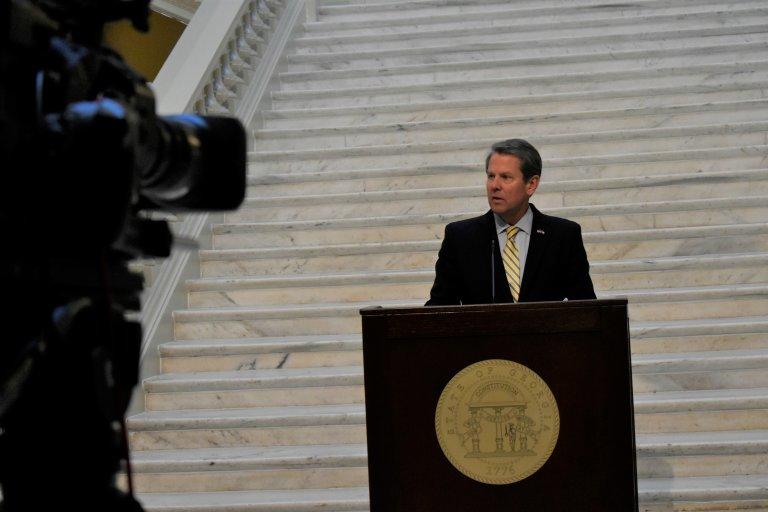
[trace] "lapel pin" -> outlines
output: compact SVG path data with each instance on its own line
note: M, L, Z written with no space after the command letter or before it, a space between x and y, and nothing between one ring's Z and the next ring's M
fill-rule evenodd
M543 234L541 235L545 234L545 231L541 229L537 229L536 232L539 234Z

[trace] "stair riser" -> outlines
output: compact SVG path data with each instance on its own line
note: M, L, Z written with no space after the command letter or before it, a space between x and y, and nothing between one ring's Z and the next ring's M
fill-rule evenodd
M673 372L654 374L641 374L635 373L633 377L633 393L648 393L670 391L696 390L739 389L757 387L768 387L768 372L765 367L756 369L720 370L716 369L697 371Z
M640 434L647 433L696 432L719 431L763 429L768 428L768 409L737 409L733 410L711 411L702 411L696 410L688 412L635 414L635 431Z
M329 302L347 302L405 300L411 299L425 301L428 297L432 282L428 282L401 284L366 284L346 286L290 287L272 289L261 289L200 292L189 292L189 306L194 308L201 307L223 307L235 305L254 305L307 304Z
M364 389L362 385L338 386L318 386L291 388L262 388L209 391L195 391L160 393L151 392L146 394L147 410L159 410L225 409L255 407L269 407L350 404L364 404ZM704 368L697 370L692 367L686 370L651 374L634 374L633 379L633 392L638 393L650 393L668 391L718 389L718 388L737 389L766 386L768 382L767 368L728 370L714 368L708 371Z
M362 218L371 216L372 212L381 217L413 215L448 214L472 217L487 211L488 205L484 184L477 184L475 188L420 198L413 195L394 193L383 198L353 196L336 198L332 203L318 202L309 208L288 199L280 206L276 200L246 202L240 210L224 216L227 223L240 223L278 221L300 221ZM531 200L542 210L567 207L690 200L699 200L703 198L763 196L768 192L768 180L732 182L693 180L676 185L671 177L668 184L661 183L653 186L596 190L578 190L559 192L547 192L544 186ZM570 215L566 215L583 224L585 231L592 231L585 225L593 226L594 230L617 229L600 227L602 219L614 226L628 226L642 225L653 220L652 214L602 215ZM404 226L392 226L378 231L399 231L411 237L421 232L421 239L433 239L436 230ZM671 227L689 224L683 211L657 213L658 220ZM761 219L763 214L759 207L726 209L721 215L734 215L738 217ZM284 233L262 232L264 245L271 236L281 238L300 236L300 232L286 229ZM315 231L314 238L325 241L336 240L330 228ZM241 233L219 233L215 234L216 244L225 243L225 238L245 235ZM350 240L353 228L339 230L340 240ZM698 216L703 219L716 213L701 212Z
M732 512L735 510L761 512L768 507L768 501L762 500L738 499L741 497L736 493L737 497L732 500L727 500L717 499L711 502L691 501L678 500L673 502L667 501L668 498L660 499L657 497L650 497L646 499L641 498L642 508L642 512Z
M434 104L416 108L410 104L392 105L370 109L365 107L337 113L317 111L308 116L306 110L292 114L285 112L265 113L264 129L293 129L339 127L435 121L446 121L471 118L484 119L507 116L546 116L602 110L651 109L691 103L691 85L666 89L662 92L641 94L637 91L616 91L612 94L592 94L580 95L576 98L550 98L546 102L517 100L487 102L480 100L473 104L457 103L444 105ZM765 95L762 81L718 85L711 91L702 91L695 94L696 101L716 103L735 101L764 99Z
M742 267L734 266L726 268L673 269L661 271L650 271L602 273L594 267L594 261L590 276L597 291L606 291L628 289L648 289L674 287L686 287L737 284L761 283L768 281L768 267ZM305 294L321 293L324 301L329 297L349 297L349 300L361 300L353 297L359 297L367 291L369 296L371 286L377 286L377 293L387 294L386 288L392 286L404 286L395 284L369 284L321 286L316 287L300 286L292 293L291 298L298 300ZM420 293L431 284L431 279L426 279L421 283L410 283L402 289L402 293ZM197 304L202 297L198 294L205 293L211 295L208 300L220 300L210 294L225 293L225 291L190 292L190 305ZM262 269L263 274L276 275L282 270L276 266L274 270ZM236 277L248 275L239 270L241 274L209 274L209 278L225 275ZM265 299L273 293L278 293L271 289L264 289ZM290 270L283 275L294 275L298 272ZM234 291L226 291L227 294L239 293ZM284 259L275 264L285 264ZM362 270L376 270L369 267ZM359 266L364 267L364 261ZM291 288L282 288L287 291ZM399 290L392 293L400 293Z
M402 285L377 285L346 287L337 290L332 287L305 288L276 290L238 290L226 292L197 292L190 294L190 307L226 307L234 304L240 306L262 306L286 304L310 304L324 301L333 302L358 302L373 303L394 300L412 300L416 302L425 301L429 296L430 283ZM747 298L708 300L692 303L688 302L634 303L630 300L630 318L636 321L667 321L697 318L706 318L750 316L765 315L768 311L768 299L761 297Z
M767 40L764 33L746 33L745 30L760 31L759 24L732 29L699 29L695 33L674 31L647 33L642 36L635 36L634 40L624 40L619 37L607 42L600 36L567 41L542 41L540 46L524 50L525 59L558 58L570 55L585 55L601 53L635 51L668 52L699 48L703 46L742 44ZM426 48L421 52L407 51L400 55L366 56L342 55L338 57L326 54L313 56L301 55L288 56L286 64L280 68L283 73L305 73L331 70L336 71L407 66L415 66L445 63L455 63L491 59L508 59L520 49L520 42L494 42L473 46L469 44L443 46L438 50Z
M650 240L641 242L586 244L588 254L591 261L614 259L624 259L711 254L715 253L728 254L747 252L760 252L768 250L768 235L758 235L753 237L729 237L721 239L705 238L693 238L673 240Z
M351 178L347 175L333 179L339 175L332 174L327 179L313 180L313 174L296 173L280 175L284 183L274 183L254 184L248 187L247 195L252 199L316 194L319 189L329 194L425 189L439 187L478 187L483 190L485 179L483 162L468 163L468 170L456 170L452 168L424 168L392 176ZM721 160L695 159L649 161L634 163L601 163L567 166L545 165L542 182L536 196L551 193L556 182L586 179L604 179L649 176L675 175L714 172L737 169L759 169L768 164L768 157L756 155L737 157L723 156ZM763 173L751 176L744 176L743 182L762 181ZM687 180L687 187L696 186L699 179L681 178ZM700 178L708 179L714 184L720 181L725 182L726 178ZM592 191L597 194L609 189L603 188ZM665 181L659 181L657 186L665 185ZM666 185L674 185L675 181L669 181ZM722 194L717 197L728 197Z
M540 35L541 20L527 30L513 21L489 19L483 21L433 24L426 29L403 27L375 29L341 30L328 26L329 32L308 34L311 37L297 39L295 43L295 54L301 54L376 51L448 45L459 45L506 41L528 42ZM555 40L566 38L637 34L663 31L693 29L709 29L723 27L736 27L754 24L759 16L752 10L742 11L731 9L729 14L722 11L729 11L722 5L713 9L696 8L700 13L669 18L645 19L640 16L618 20L614 19L612 23L580 22L563 23L559 28L551 27L546 30L546 39ZM345 36L357 36L341 40L334 39ZM398 34L389 38L389 34ZM711 12L700 12L707 9Z
M750 333L746 334L724 334L669 337L632 339L632 353L639 354L670 353L693 352L723 350L768 349L768 333Z
M326 78L322 75L301 80L290 79L290 75L281 80L281 91L295 91L339 89L374 87L397 87L405 85L423 85L451 81L494 79L507 78L522 78L534 76L593 72L598 73L633 71L640 69L654 70L663 67L686 66L727 62L758 60L764 57L766 48L755 49L746 45L742 48L712 50L706 53L699 50L680 50L667 55L637 56L622 57L620 53L615 55L615 60L608 59L603 55L591 58L585 57L577 62L549 62L545 59L538 63L530 64L513 63L509 64L497 63L490 61L481 67L478 61L464 65L456 64L453 70L431 70L428 65L419 73L406 73L389 76L373 72L368 76L352 77Z
M176 373L222 371L234 371L248 369L305 368L345 366L358 366L363 364L361 349L345 351L289 352L280 352L260 354L244 354L219 356L162 357L161 361L163 373Z
M759 69L746 73L735 72L733 66L724 61L723 66L710 68L705 71L680 66L674 70L660 70L653 72L645 70L624 71L611 74L598 72L591 74L587 72L573 78L555 74L533 80L525 80L514 75L499 81L487 83L454 79L447 85L441 84L431 87L423 86L401 89L387 89L368 91L364 88L355 88L348 91L317 91L307 95L289 92L272 92L273 108L277 110L367 106L442 101L480 100L486 98L553 94L566 93L607 92L624 89L694 86L704 84L712 86L721 84L750 83L767 78L763 64Z
M228 261L201 261L202 277L231 276L249 275L253 276L264 275L281 275L310 274L330 272L338 273L341 268L344 272L400 270L411 268L433 268L437 255L437 247L435 250L416 252L398 252L361 255L332 255L306 258L300 257L287 257L256 259L247 259Z
M291 184L291 175L281 175L284 183L254 184L248 187L247 196L253 199L276 197L293 197L305 194L316 194L319 189L328 194L340 194L425 189L439 187L483 187L485 182L483 163L479 163L466 170L455 171L451 169L424 169L408 175L376 178L343 179L314 181L304 180L305 176L297 174ZM600 179L625 178L637 176L688 175L695 173L705 173L736 169L758 169L767 164L764 157L754 156L738 158L724 158L716 163L711 160L693 160L650 162L643 164L614 164L587 166L545 167L541 184L536 197L547 192L551 185L563 181L571 181L585 179ZM762 173L750 177L744 176L743 181L759 181L762 177ZM694 183L699 180L683 177L679 177ZM708 180L715 181L725 179L714 176ZM645 167L655 167L646 172ZM235 218L229 213L227 219ZM599 184L592 188L597 191Z
M134 473L136 492L147 493L172 492L211 492L277 489L311 489L333 487L359 487L366 486L368 482L367 467L352 467L348 468L324 468L224 471L215 471L160 473Z
M334 334L357 334L361 332L360 320L357 314L338 314L316 317L305 317L299 312L288 318L272 318L268 317L238 320L234 319L218 319L195 321L191 319L175 320L175 337L180 340L265 337L287 335ZM680 302L675 308L669 303L630 304L630 320L637 321L677 320L683 319L752 316L764 315L768 308L768 303L762 298L751 300L715 300L699 303L692 307L690 303ZM363 304L376 305L383 300L373 297ZM427 297L423 297L413 302L420 302Z
M227 238L248 236L248 245L261 243L263 247L281 247L297 245L312 245L408 241L442 239L445 223L431 224L388 226L377 226L341 229L327 229L311 231L287 229L283 232L265 231L254 229L254 233L220 234L215 235L215 245L230 245ZM760 207L725 209L721 211L711 210L694 210L652 214L636 214L593 216L585 216L573 215L568 217L580 224L584 232L596 232L618 230L689 227L712 225L726 218L733 224L757 223L768 222L768 206Z
M247 259L231 261L206 261L202 263L204 276L227 275L233 276L246 275L279 275L312 274L342 270L346 272L365 271L379 271L413 269L432 269L436 260L438 248L437 243L434 250L390 253L378 253L346 255L342 253L310 257L283 257L256 259ZM604 278L596 278L597 289L620 289L625 287L621 285L621 279L618 275L608 276ZM628 282L654 277L652 274L641 273L634 279L630 273ZM759 282L761 271L755 270L755 282ZM700 239L690 239L689 242L702 243L707 241ZM739 274L749 276L750 271L738 270ZM701 250L693 247L690 251L701 255ZM647 281L651 287L657 281ZM606 282L618 284L613 286L607 285ZM664 279L663 273L659 278ZM591 258L593 262L599 260Z
M263 446L360 443L366 443L365 424L358 425L342 425L295 427L288 426L257 428L192 429L176 430L146 431L133 431L130 435L131 450L169 449L238 446ZM670 413L638 414L635 418L636 432L642 433L715 431L761 429L768 429L768 410L758 409L747 410L701 411Z
M591 261L614 259L626 259L710 254L714 251L726 254L731 254L743 252L760 252L768 250L768 236L762 234L754 236L717 238L710 237L706 238L653 239L641 241L622 241L586 243L587 252ZM232 244L217 242L217 248L224 249L237 245L235 239L231 239ZM246 247L247 238L241 238L238 242L240 247ZM337 265L337 269L351 270Z
M645 289L725 285L731 284L764 283L768 281L768 270L765 266L759 267L740 267L735 265L728 268L675 269L660 271L601 273L593 267L591 277L597 291L606 291L628 289Z
M511 17L517 20L559 20L564 19L571 20L619 14L633 15L651 12L664 12L684 14L691 11L693 7L682 5L677 2L662 6L657 4L645 5L641 3L629 6L582 2L562 5L559 9L517 4L505 5L498 2L492 2L488 4L472 3L461 5L423 5L418 8L406 9L395 6L385 10L378 8L369 12L347 12L337 9L327 13L323 11L318 23L309 24L310 33L324 31L325 25L350 26L370 24L374 25L395 26L415 18L419 20L418 26L425 26L432 17L452 18L473 20L478 19L503 19ZM709 7L705 5L696 5L696 10Z
M145 401L147 410L225 409L276 406L274 407L309 405L364 404L364 391L362 385L338 386L318 386L310 387L263 389L248 389L167 393L147 393Z
M243 354L220 356L192 356L162 357L161 362L164 373L173 373L231 371L258 369L331 367L336 366L362 366L362 350L348 350L346 351L286 352ZM768 334L762 333L737 335L715 335L678 338L641 339L632 341L632 354L661 353L687 351L742 350L768 347ZM724 388L736 388L738 382L758 382L760 387L768 387L768 377L763 369L746 369L748 370L723 372L719 375L703 373L693 373L689 375L677 374L673 379L667 374L647 376L637 373L634 377L634 392L648 392L652 389L671 391L683 389L698 389L706 385L705 389L713 389L717 386Z
M630 298L630 321L667 321L716 318L736 318L746 316L765 316L768 312L768 296L756 296L758 297L732 298L698 301L647 303L632 303Z
M472 143L469 149L455 150L441 146L417 146L413 147L387 146L382 149L372 149L359 156L354 155L362 149L349 150L339 153L334 151L324 155L320 153L307 153L299 156L287 153L279 158L273 153L268 156L256 154L256 161L249 164L249 170L256 174L266 174L288 172L313 172L327 170L352 170L400 167L415 168L427 166L452 165L459 163L482 165L491 142ZM560 158L591 157L609 155L622 155L640 153L677 151L758 145L765 144L765 134L757 125L751 132L734 133L719 127L711 128L713 133L694 135L684 132L671 136L661 134L651 138L642 138L629 132L619 140L609 140L618 137L614 133L595 136L584 142L553 143L526 136L532 144L538 148L544 160ZM495 139L501 140L516 135L501 130Z
M365 424L357 425L326 425L295 427L289 426L254 428L245 427L241 428L161 430L153 431L134 431L130 433L131 450L179 449L190 448L240 446L268 446L334 444L353 444L366 442Z
M135 473L136 492L195 492L238 491L262 489L286 489L366 486L368 481L367 467L330 467L325 468L257 470L188 472L182 473L143 473L139 471ZM642 478L730 475L747 474L765 474L768 463L768 456L751 454L714 455L638 458L638 476Z
M766 474L768 470L768 456L764 454L738 454L707 455L691 456L638 457L637 462L638 478L669 478L698 477L732 475Z
M255 141L254 149L258 151L279 151L293 149L323 149L366 146L436 142L474 138L481 139L493 139L503 132L516 132L522 123L518 120L507 122L494 122L491 126L479 119L477 122L457 123L446 128L425 130L411 130L394 125L377 133L355 133L355 127L350 127L348 133L320 135L298 133L290 138L283 137L271 138L269 133L265 133ZM752 121L764 121L768 116L768 108L755 105L745 105L745 110L738 110L676 114L672 113L646 116L634 116L596 119L592 118L573 121L558 120L526 123L526 137L545 135L594 131L619 131L629 129L636 129L734 123Z
M353 316L336 316L301 318L298 313L296 318L271 318L248 320L231 320L193 321L175 322L175 340L248 338L319 334L359 334L361 330L360 319L357 315Z

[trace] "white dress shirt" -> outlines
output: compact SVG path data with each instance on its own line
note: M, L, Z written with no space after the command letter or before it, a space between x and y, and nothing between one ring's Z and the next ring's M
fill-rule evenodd
M520 269L520 274L521 284L523 278L531 234L533 215L532 210L529 206L527 211L519 221L514 226L510 226L506 221L497 214L494 214L499 246L499 249L502 253L507 242L507 229L511 227L517 227L518 231L514 237L514 241L518 250Z

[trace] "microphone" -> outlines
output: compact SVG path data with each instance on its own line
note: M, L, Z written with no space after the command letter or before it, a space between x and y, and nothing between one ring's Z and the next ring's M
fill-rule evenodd
M495 241L492 237L491 242L490 252L491 260L491 287L492 303L495 303Z

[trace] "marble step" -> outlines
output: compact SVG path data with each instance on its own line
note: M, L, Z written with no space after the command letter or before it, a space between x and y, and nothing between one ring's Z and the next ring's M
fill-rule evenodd
M151 512L315 512L368 512L369 495L367 486L357 488L335 488L321 489L213 492L143 493L137 496L146 511Z
M393 9L402 10L417 10L437 6L456 5L460 6L476 4L487 5L495 3L503 4L507 0L414 0L382 2L382 0L323 0L318 9L318 16L329 16L348 13L360 13L385 12ZM551 4L551 1L536 2L522 1L515 4L520 7L542 6L546 4ZM588 2L582 5L593 5Z
M132 460L136 490L142 493L173 492L199 492L292 489L343 488L364 486L368 484L366 446L362 444L338 445L280 446L272 447L201 448L197 449L141 451L133 453Z
M322 267L308 259L260 259L264 254L258 250L207 250L200 253L203 278L235 279L259 276L266 287L289 287L313 284L344 285L363 281L371 283L385 283L389 280L407 279L420 280L432 274L437 254L426 249L421 253L417 252L411 253L411 262L397 258L397 253L389 255L393 260L375 259L373 254L360 259L358 266L350 264L342 267L334 266ZM635 288L652 288L666 286L698 286L766 282L768 275L768 253L757 252L749 254L725 254L661 257L652 257L640 259L592 260L590 271L596 290L614 290L629 286ZM397 262L403 263L400 268L395 267Z
M262 114L265 129L300 129L395 124L473 118L490 118L506 116L537 116L542 117L600 110L651 109L694 102L719 103L733 101L758 100L764 99L766 86L763 80L717 81L713 83L685 84L637 88L629 87L609 90L564 92L510 95L502 90L493 96L468 99L441 99L368 105L364 104L334 107L266 110Z
M617 131L607 130L573 133L525 136L526 140L538 148L544 161L561 158L635 155L636 160L648 151L654 153L676 151L761 145L765 143L764 134L768 125L765 121L739 123L632 129ZM260 151L249 153L249 171L255 173L307 172L329 170L345 170L396 167L416 167L424 165L455 165L459 162L482 163L490 146L511 133L501 130L499 136L485 139L468 139L423 143L382 145L345 148L269 151Z
M323 405L364 403L362 366L219 371L164 374L145 380L143 384L146 397L147 410L174 410ZM668 391L768 387L768 351L754 350L637 355L633 359L633 387L635 393L650 393Z
M579 71L568 73L553 72L520 76L512 70L508 76L489 78L458 78L419 84L404 83L399 85L276 91L271 92L272 109L310 109L328 107L370 106L397 103L420 103L434 101L474 100L496 96L540 95L591 91L609 94L618 89L655 88L705 84L711 85L746 81L765 80L768 63L758 55L753 59L722 59L718 62L702 64L681 64L666 66L657 66L650 69L637 65L626 69L602 71Z
M131 446L134 451L236 446L289 446L311 444L352 444L365 442L365 421L364 406L360 404L341 405L274 407L239 409L204 409L176 411L148 411L128 418ZM752 388L746 389L693 390L648 393L635 393L635 421L638 434L686 432L704 432L766 429L768 425L768 388Z
M365 408L359 404L347 405L303 406L265 408L171 411L148 411L129 417L128 424L132 451L179 449L207 447L244 446L288 446L312 444L353 444L365 442Z
M642 260L592 261L590 271L597 291L609 292L629 287L640 289L653 289L667 287L692 287L714 285L756 284L767 281L768 273L762 269L768 257L765 252L752 254L715 255L663 258L651 258ZM284 273L247 274L241 267L237 275L234 270L227 275L209 275L202 279L187 281L187 291L195 294L230 291L248 289L261 289L266 292L285 293L297 296L315 290L318 297L325 297L327 293L352 298L370 294L370 286L377 286L377 293L388 295L385 290L393 285L402 293L409 293L409 285L419 290L426 283L432 283L433 271L429 266L398 271L362 269L355 271L347 268L344 274L340 269L324 274L311 273L303 269L289 269ZM231 254L220 254L228 251L214 251L203 256L222 259L211 261L220 261ZM200 296L189 298L194 302ZM434 263L436 255L429 261Z
M404 226L410 224L424 224L416 219L439 225L449 221L478 215L488 210L483 171L475 169L475 184L471 186L438 188L418 188L317 195L312 194L253 198L246 199L240 210L226 215L226 222L213 228L214 237L222 241L229 235L277 231L276 237L286 235L285 230L312 230L324 241L326 230L358 228L368 226ZM609 217L643 213L643 205L658 208L659 221L669 226L676 224L673 212L706 209L708 200L715 207L722 207L724 211L743 209L758 209L752 212L759 223L759 198L766 195L768 170L759 170L665 175L640 178L611 178L549 182L544 178L532 201L544 212L589 222L588 217L605 217L608 224L612 222ZM437 238L443 230L433 231L423 231L422 239ZM619 224L629 224L628 220L613 220ZM292 241L290 245L301 245L301 239ZM383 241L387 235L383 233L375 241ZM376 211L376 216L365 217Z
M175 341L163 343L159 346L161 373L190 373L208 371L234 371L268 369L285 369L345 366L358 366L362 364L360 335L336 335L322 336L310 335L305 336L220 340Z
M687 182L691 185L707 180L721 183L763 180L768 168L763 167L768 163L768 145L725 148L589 157L564 158L547 160L537 194L593 189L597 191L626 188L641 188ZM260 175L255 173L248 175L247 207L272 201L277 205L282 201L276 197L311 195L316 198L341 194L356 194L360 197L369 197L363 193L406 191L417 195L417 190L434 189L436 184L445 188L468 187L480 187L485 183L483 161L463 164L429 165L421 167L386 167L375 169L281 173ZM299 214L287 218L300 218Z
M205 280L189 283L189 307L194 308L299 306L328 303L339 305L383 302L388 301L409 301L416 305L422 304L428 298L433 279L429 277L417 283L410 280L380 284L370 283L343 286L323 285L296 287L265 288L260 278L252 278L229 280ZM630 302L630 319L639 321L662 320L680 320L695 318L754 316L768 314L768 284L759 283L742 285L720 285L700 287L597 291L598 298L628 298Z
M765 475L740 475L736 476L719 476L705 477L640 479L638 483L639 496L643 512L727 512L735 510L764 511L768 506L768 492L765 485Z
M316 334L355 334L360 332L359 308L377 305L388 307L411 306L420 306L427 298L425 293L422 298L387 300L374 297L359 302L235 306L178 310L173 313L175 338L181 340L221 338L241 338L286 336ZM723 290L719 291L709 290L709 300L692 307L684 290L677 295L655 297L646 291L636 294L637 304L630 302L630 316L634 321L647 322L687 321L693 319L729 322L732 316L738 319L739 314L765 316L766 306L764 293L752 290L748 285L733 288L742 292L740 299L734 300L729 298L729 291ZM708 326L705 322L702 326L706 334ZM701 291L706 297L707 292Z
M626 229L584 232L583 236L588 255L594 260L649 257L751 252L761 252L766 249L767 224L761 222L749 224L725 224L643 229ZM238 230L230 236L215 236L213 249L262 249L262 258L289 258L294 257L303 258L321 256L348 256L365 254L378 251L388 252L423 252L430 249L438 251L440 243L440 232L436 233L431 239L421 236L410 240L388 241L359 241L355 243L325 243L321 240L315 244L310 240L304 242L300 240L288 241L281 246L265 245L257 233L252 232L249 225L234 225ZM343 259L338 259L339 268L345 268Z
M364 403L363 372L360 366L328 367L285 369L244 370L229 372L217 372L165 374L147 379L143 382L147 410L217 409L230 408L322 405Z
M132 459L137 492L200 492L257 490L261 489L334 488L357 487L368 483L367 450L364 444L346 445L319 445L263 448L255 447L187 449L136 452ZM637 436L638 477L643 478L765 474L768 458L768 432L760 430L741 432L711 432L676 434L647 434Z
M502 116L490 116L450 120L356 126L262 130L254 132L255 141L254 148L260 151L270 151L292 149L320 149L399 144L426 143L475 137L481 139L498 137L500 133L517 131L522 122L526 125L526 137L543 135L599 131L721 124L762 121L768 112L768 99L710 103L696 103L665 107L610 110L597 110L555 115L530 116L524 115Z
M726 389L658 392L654 393L634 393L635 428L637 433L671 432L694 432L765 429L768 424L768 388L751 388L747 389Z
M161 344L160 348L162 373L186 373L216 371L237 371L263 369L309 368L362 365L361 341L359 335L333 336L309 336L239 339L175 341ZM691 352L727 352L736 351L744 353L768 348L768 335L762 332L732 334L725 332L719 334L683 336L670 336L646 337L632 340L633 359L638 366L657 362L663 365L673 364L676 357L689 358Z
M439 240L424 241L303 246L276 248L231 249L225 252L204 253L203 258L220 258L222 254L238 268L243 269L250 275L340 272L338 271L394 270L426 268L433 266L440 244ZM654 230L629 230L588 233L585 237L587 248L591 261L618 259L657 258L661 257L721 255L762 252L760 245L765 245L766 228L764 224L742 225L735 224L682 228L669 228Z
M444 196L448 204L442 207L447 210L461 198L468 203L466 207L453 210L475 210L456 214L436 213L401 215L384 215L373 217L347 217L344 211L336 212L332 218L311 220L261 221L263 212L258 208L246 208L226 218L227 223L213 225L214 242L228 243L227 238L251 235L256 239L247 243L264 247L294 245L340 244L356 241L367 243L441 239L445 224L475 216L485 207L485 197L470 187L468 191ZM545 209L546 213L578 222L585 231L598 231L644 228L692 227L710 224L726 217L733 222L754 223L768 221L768 195L745 195L738 197L738 187L733 197L707 197L712 187L697 191L703 199L674 199L671 193L657 201L630 203L634 199L645 199L626 191L623 199L618 192L606 198L615 201L626 199L626 203L549 207L558 199L543 193L536 200L536 204ZM423 201L434 201L414 209L440 209L439 197L432 196ZM761 193L760 182L746 182L742 188L750 184L756 188L752 193ZM373 211L384 200L368 202ZM563 202L578 202L579 197L572 199L568 194ZM644 195L650 195L654 189L649 189Z
M539 44L535 45L532 40L507 40L501 36L497 41L478 43L447 44L409 48L322 53L295 53L287 55L281 70L288 73L297 73L315 71L349 70L381 67L384 73L391 67L410 66L431 63L445 63L473 58L507 58L524 50L526 58L540 58L589 52L603 51L658 50L676 48L691 48L707 44L728 44L760 41L765 39L764 24L754 23L725 27L664 29L629 35L614 34L607 36L602 34L553 39L545 37L538 39Z
M539 40L542 48L570 46L577 46L587 41L607 43L624 42L633 37L641 40L649 34L670 32L677 29L683 34L695 35L698 30L703 38L707 34L743 34L764 32L753 27L765 16L765 6L752 3L740 8L725 10L721 7L700 9L682 16L661 13L637 16L618 16L610 19L572 21L567 24L529 22L524 26L509 20L494 20L492 27L485 22L474 23L487 26L481 29L469 26L434 25L415 30L410 27L391 28L387 31L377 30L363 30L356 34L335 32L331 34L310 34L295 39L288 56L300 59L305 55L319 54L332 59L354 58L355 49L363 57L390 57L406 54L423 53L420 49L449 46L463 46L468 48L484 44L520 43L519 50L525 53L537 47L532 41ZM652 39L664 39L663 35Z
M533 17L537 18L555 13L561 15L566 13L584 11L597 13L608 12L626 12L628 7L617 2L599 3L593 0L549 5L534 5L530 3L503 3L496 0L489 2L438 3L427 4L415 2L358 6L348 6L331 8L321 7L317 11L321 17L318 23L360 22L364 23L370 21L379 22L383 25L392 26L409 19L414 19L421 24L436 16L453 16L458 15L467 16L469 20L480 14L484 13L491 17L514 10L517 18ZM670 2L641 1L632 5L636 9L655 9L668 7Z
M576 6L562 6L540 9L522 10L509 5L498 5L482 6L475 12L452 13L414 16L408 12L400 19L395 20L376 14L369 21L334 21L330 19L304 24L305 34L294 41L298 52L320 47L324 51L334 50L333 44L342 41L347 44L354 42L367 49L375 34L381 34L383 43L388 43L397 37L412 44L427 40L433 40L445 37L448 31L453 31L457 37L465 36L470 31L494 36L535 32L562 36L597 32L605 28L630 27L639 25L652 26L664 26L674 20L683 28L688 24L720 17L726 12L735 17L748 15L759 16L765 5L756 0L717 2L711 0L704 2L637 2L633 8L617 5L602 12L596 12Z
M613 73L628 70L666 68L681 65L687 66L713 64L731 61L759 60L765 53L767 44L764 39L752 42L721 43L689 48L654 50L604 51L536 58L521 57L515 58L505 57L497 58L481 56L464 61L384 68L376 67L363 70L333 70L293 73L285 72L278 74L282 91L330 90L340 88L380 87L439 83L448 81L496 79L500 78L538 76L555 73L572 74L588 72Z
M755 388L768 388L768 352L764 349L745 349L741 350L719 350L707 352L687 352L659 354L632 354L633 389L634 393L646 393L674 391Z
M179 493L151 493L137 495L148 512L272 512L276 510L283 512L308 512L325 511L368 512L368 487L359 488L303 490ZM723 512L735 510L764 510L768 505L768 493L764 486L764 474L726 477L669 478L641 479L638 483L640 500L645 512Z

